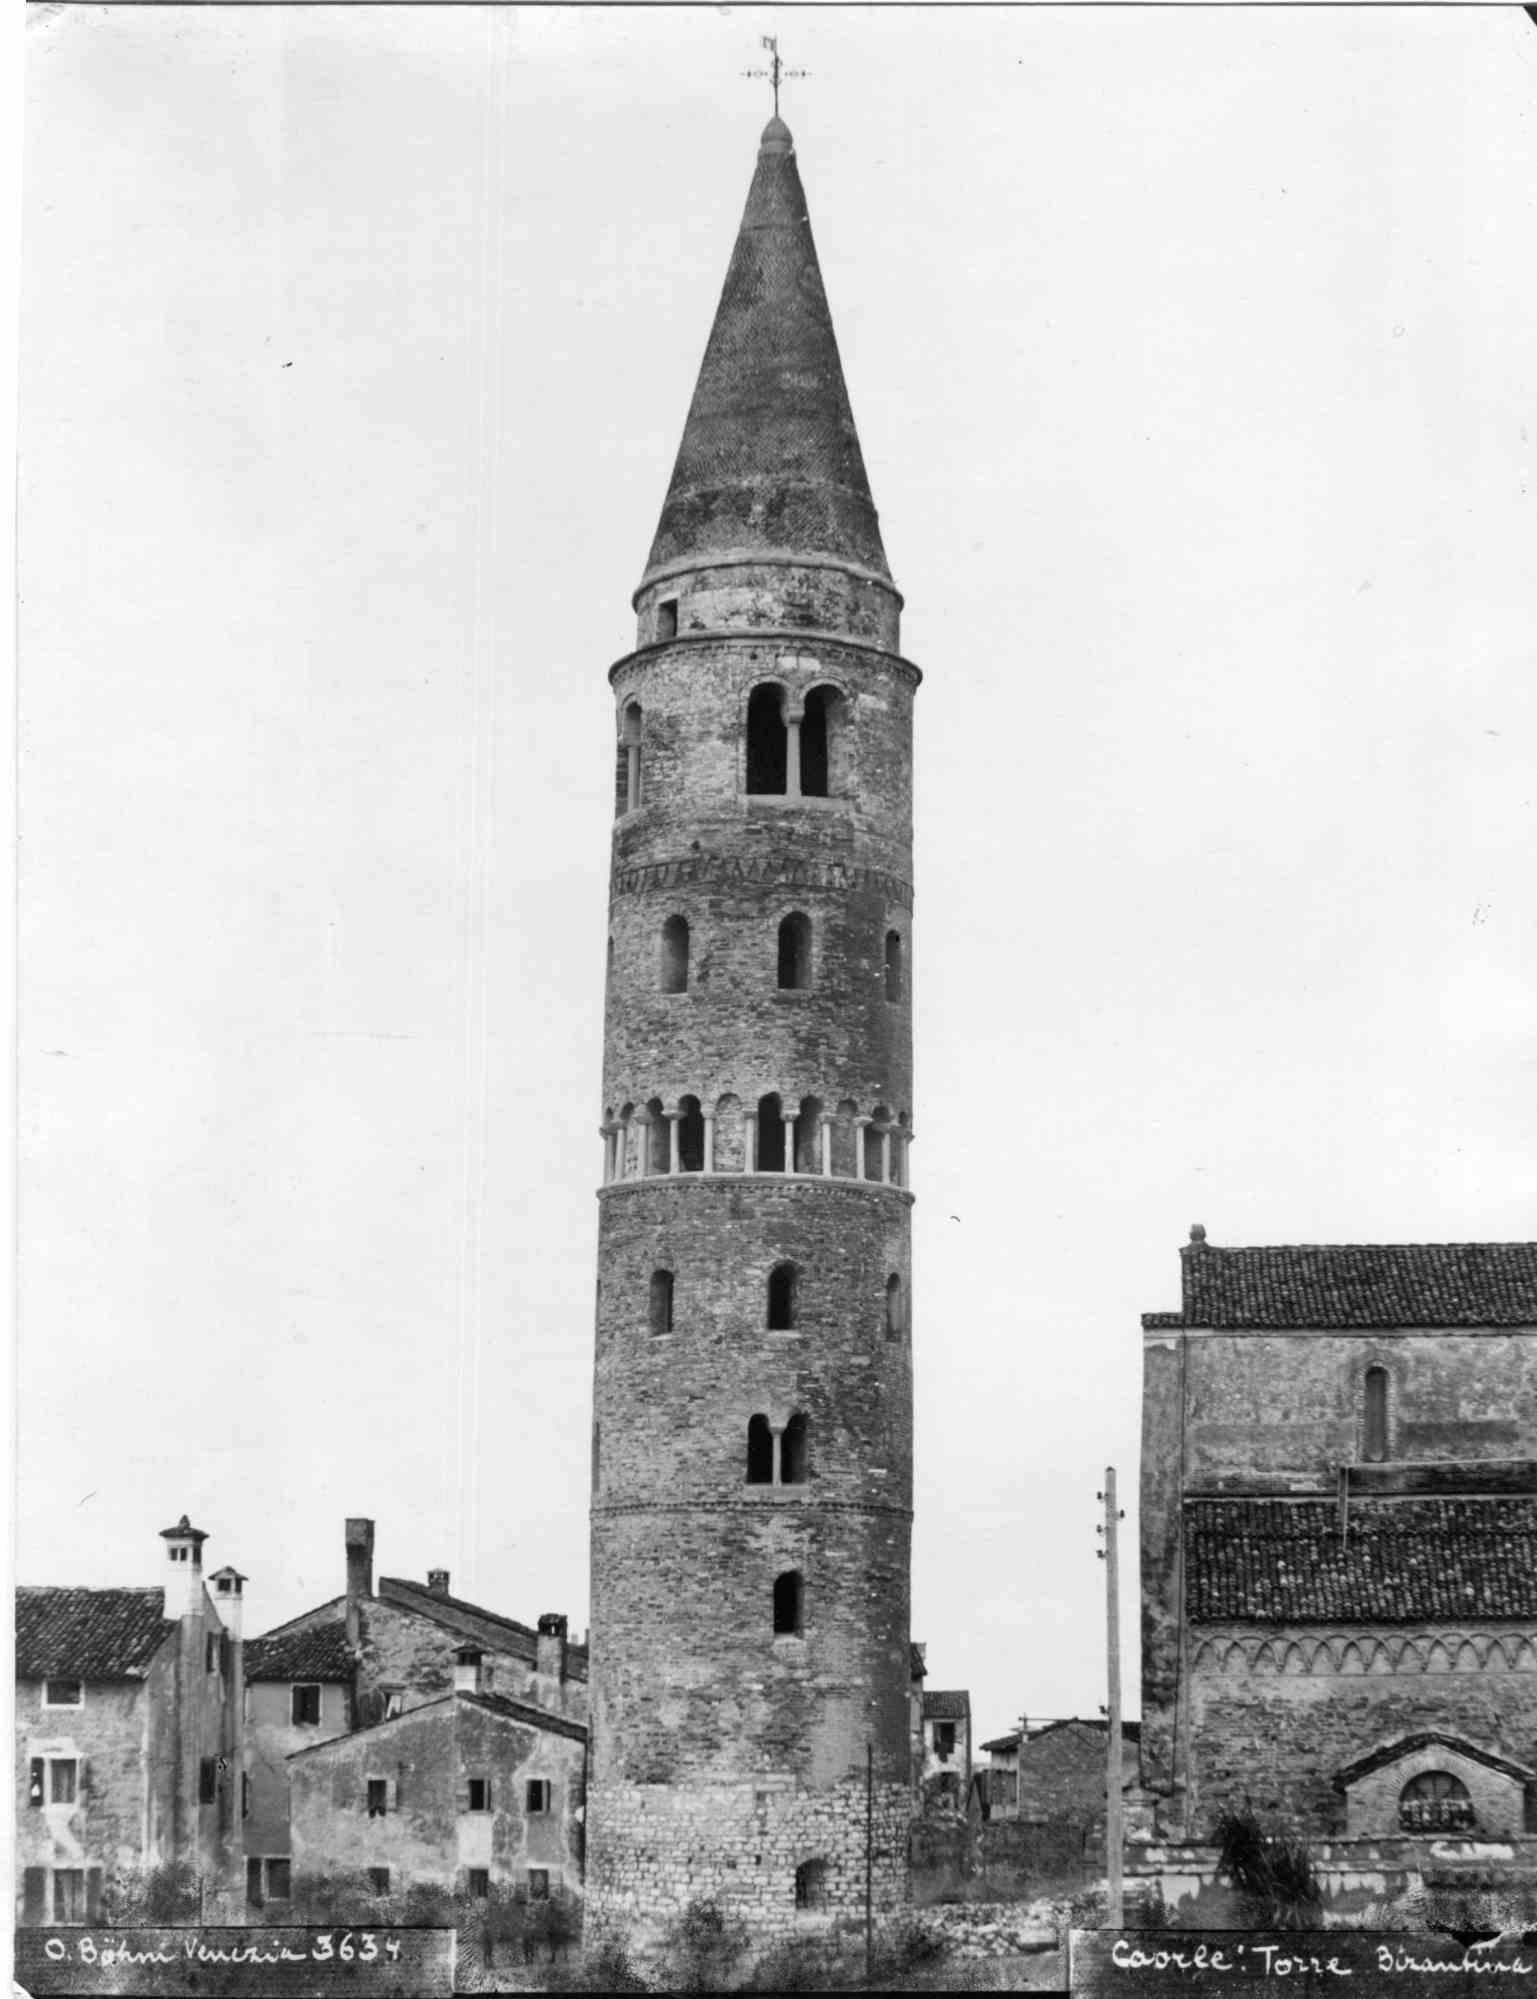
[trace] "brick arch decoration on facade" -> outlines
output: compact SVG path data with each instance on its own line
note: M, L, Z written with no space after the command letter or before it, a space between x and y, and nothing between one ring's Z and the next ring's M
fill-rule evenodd
M1490 1670L1537 1671L1537 1640L1525 1633L1451 1632L1433 1635L1403 1633L1332 1635L1286 1641L1250 1637L1204 1638L1197 1647L1192 1664L1224 1674L1246 1674L1267 1670L1290 1675L1345 1675L1386 1673L1479 1672Z

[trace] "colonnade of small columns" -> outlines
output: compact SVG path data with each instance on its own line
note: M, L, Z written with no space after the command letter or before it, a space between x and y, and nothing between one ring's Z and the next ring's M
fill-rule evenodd
M897 1119L857 1113L847 1121L853 1126L855 1171L852 1175L833 1173L833 1131L842 1120L837 1112L817 1112L819 1169L813 1175L796 1166L796 1130L803 1114L790 1109L781 1113L783 1132L782 1164L773 1168L759 1165L759 1112L750 1106L742 1111L745 1143L743 1173L771 1172L789 1177L847 1178L905 1188L909 1185L909 1151L914 1135L911 1127ZM650 1165L649 1129L657 1114L642 1108L631 1119L607 1121L598 1127L604 1142L603 1185L640 1179L689 1174L715 1175L715 1111L700 1109L703 1131L702 1166L683 1168L679 1130L686 1114L680 1107L660 1112L668 1127L667 1163L664 1169ZM872 1131L878 1140L877 1170L873 1172L865 1133ZM639 1133L639 1143L632 1148L627 1141L632 1130Z

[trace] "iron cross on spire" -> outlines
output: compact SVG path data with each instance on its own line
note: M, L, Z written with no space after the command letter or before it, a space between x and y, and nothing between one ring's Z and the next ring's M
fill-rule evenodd
M741 73L748 78L770 80L773 92L775 118L779 113L779 92L781 81L785 79L803 79L809 72L786 69L782 65L778 49L777 36L761 36L761 46L771 54L770 68L753 70Z

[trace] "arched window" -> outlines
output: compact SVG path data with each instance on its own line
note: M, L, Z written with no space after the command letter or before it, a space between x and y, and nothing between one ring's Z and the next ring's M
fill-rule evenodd
M643 721L643 711L640 703L632 701L625 706L621 719L616 768L616 816L635 810L641 802L641 748Z
M803 1174L819 1174L821 1170L821 1154L822 1104L819 1098L809 1096L802 1099L794 1130L794 1171Z
M1398 1814L1400 1828L1406 1831L1443 1832L1472 1829L1475 1824L1475 1814L1471 1797L1464 1783L1450 1772L1434 1770L1422 1773L1410 1779L1400 1794Z
M751 1484L770 1484L773 1480L773 1437L767 1417L761 1414L754 1414L749 1421L747 1439L747 1462L746 1481Z
M785 1138L781 1098L777 1092L771 1092L758 1100L756 1170L760 1172L783 1172L785 1165Z
M1384 1366L1367 1367L1364 1379L1363 1440L1363 1457L1366 1462L1383 1462L1388 1454L1388 1374Z
M906 1316L904 1289L900 1275L894 1272L887 1278L885 1294L885 1324L886 1334L889 1339L899 1339L904 1335Z
M826 797L830 795L833 733L843 704L838 689L830 686L819 686L811 689L805 697L804 715L800 731L801 771L801 794L810 797Z
M781 921L778 932L778 987L782 990L803 990L810 987L812 927L809 917L800 912L792 912Z
M749 697L747 717L747 752L746 788L749 794L784 795L787 788L787 733L783 715L784 689L776 683L764 683L752 689Z
M825 1860L818 1858L803 1862L796 1869L794 1880L794 1901L796 1909L811 1910L823 1908L827 1903L827 1865Z
M886 933L885 941L884 964L885 997L888 1002L899 1002L903 995L902 939L900 932L892 930Z
M679 914L667 918L662 927L660 951L660 980L662 992L672 994L687 992L689 979L689 926L687 920Z
M870 1181L881 1181L884 1177L882 1168L885 1149L883 1138L889 1134L890 1112L885 1105L877 1105L873 1110L870 1121L863 1129L863 1178Z
M687 1173L704 1171L704 1122L700 1100L694 1095L686 1095L680 1099L680 1117L678 1122L680 1171Z
M640 1162L632 1153L632 1131L634 1127L635 1106L631 1103L627 1103L620 1109L618 1130L616 1136L616 1179L622 1180L631 1177L640 1171Z
M773 1591L773 1629L775 1635L799 1635L803 1628L803 1582L801 1572L793 1570L781 1574L776 1578Z
M658 1268L653 1272L650 1280L649 1307L650 1330L654 1334L670 1334L674 1329L674 1273L668 1269Z
M653 1098L645 1105L649 1121L644 1128L646 1153L645 1172L650 1175L666 1175L670 1168L670 1138L669 1127L660 1098Z
M791 1417L783 1433L781 1449L781 1483L788 1485L804 1483L807 1479L808 1435L808 1423L805 1414L797 1411Z
M797 1318L797 1274L795 1265L790 1262L782 1262L774 1266L769 1275L767 1291L767 1329L772 1330L795 1330Z

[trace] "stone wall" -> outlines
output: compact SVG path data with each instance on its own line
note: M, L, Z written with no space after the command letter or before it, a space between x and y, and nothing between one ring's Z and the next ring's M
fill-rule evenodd
M247 1687L246 1761L249 1780L249 1811L245 1823L245 1852L254 1857L282 1857L290 1854L290 1754L347 1732L351 1724L351 1690L339 1683L320 1684L321 1719L317 1724L295 1724L292 1719L292 1682L256 1681Z
M1372 1748L1424 1729L1465 1736L1481 1747L1528 1765L1537 1764L1537 1658L1528 1646L1526 1667L1513 1670L1494 1630L1461 1632L1429 1626L1384 1631L1374 1649L1375 1670L1361 1668L1361 1631L1304 1629L1244 1634L1243 1644L1228 1630L1203 1635L1190 1683L1191 1783L1188 1804L1190 1828L1208 1834L1218 1815L1250 1802L1265 1820L1317 1838L1345 1832L1345 1799L1334 1783L1335 1773ZM1348 1671L1336 1665L1348 1643L1355 1646ZM1393 1818L1361 1831L1394 1831Z
M867 1829L865 1781L862 1774L820 1791L733 1786L609 1785L592 1796L590 1827L592 1861L588 1883L588 1917L625 1930L643 1944L694 1899L722 1900L749 1925L766 1933L782 1932L799 1914L856 1914L865 1908ZM887 1914L906 1902L911 1798L906 1784L876 1783L873 1794L871 1882L874 1911ZM796 1870L818 1860L824 1869L810 1908L797 1907Z

